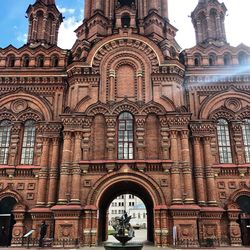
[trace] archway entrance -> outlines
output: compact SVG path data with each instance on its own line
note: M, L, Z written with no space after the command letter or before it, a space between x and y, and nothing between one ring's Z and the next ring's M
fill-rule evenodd
M12 211L17 202L14 198L10 197L5 197L7 198L3 198L0 202L0 246L10 246L12 237L12 232L13 226L15 223L12 213Z
M108 210L112 202L116 197L121 196L127 194L133 195L138 197L142 200L145 205L147 216L147 237L146 235L147 241L154 243L154 206L152 198L149 193L144 187L139 184L132 181L125 181L125 180L114 184L105 190L101 197L99 201L99 209L98 232L98 243L100 244L108 239Z
M241 228L242 240L243 245L248 246L250 245L250 197L245 195L242 195L244 196L240 196L237 200L237 203L239 206L242 212L240 216L240 224Z

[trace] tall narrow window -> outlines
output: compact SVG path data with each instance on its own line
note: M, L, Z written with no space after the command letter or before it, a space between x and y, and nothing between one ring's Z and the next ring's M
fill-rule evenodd
M11 122L7 120L2 120L0 124L0 164L2 164L6 165L8 161L8 154L10 142L10 136L11 126Z
M243 140L244 144L245 158L246 162L249 163L250 161L250 119L245 119L243 123L242 129L243 133Z
M218 145L219 149L220 163L232 163L232 156L230 138L228 124L228 122L224 119L219 119L217 125L217 129Z
M133 117L130 113L126 112L122 112L124 113L121 113L118 119L118 159L133 159L133 151L134 141Z
M27 120L24 125L23 142L22 147L21 164L30 165L34 164L33 163L34 154L35 138L35 122L32 120Z

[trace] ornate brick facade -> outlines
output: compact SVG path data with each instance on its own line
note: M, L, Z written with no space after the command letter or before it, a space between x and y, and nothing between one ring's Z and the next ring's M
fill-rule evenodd
M187 241L197 245L210 238L217 239L216 244L241 245L248 244L246 227L250 214L242 204L250 203L250 68L250 48L242 44L234 48L227 43L224 22L227 7L216 0L200 0L192 15L197 41L196 46L181 52L175 40L176 28L171 25L168 19L168 0L134 1L119 0L115 1L85 0L85 18L81 26L76 30L77 39L71 51L60 49L57 45L58 31L62 18L53 0L38 0L26 10L30 24L27 44L18 49L12 46L0 50L0 215L5 213L2 207L5 203L14 216L15 224L9 228L8 235L12 234L12 245L19 245L21 236L31 228L36 230L32 237L38 237L38 228L43 219L49 225L47 237L54 238L55 244L61 244L63 238L70 245L76 238L82 246L94 246L106 239L107 208L116 196L129 192L141 198L146 205L148 216L148 239L158 246L173 244L172 229L176 225L179 243ZM239 220L240 210L244 212ZM8 223L14 219L5 218Z

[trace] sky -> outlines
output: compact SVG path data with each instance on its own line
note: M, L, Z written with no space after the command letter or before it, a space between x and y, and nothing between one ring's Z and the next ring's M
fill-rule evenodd
M28 24L26 16L26 11L29 5L34 3L36 0L0 0L0 47L3 48L11 44L18 48L27 42L27 38ZM250 16L249 12L250 6L250 0L223 0L228 10L226 18L226 24L227 40L231 45L236 46L242 43L250 46L250 31L249 27L250 23ZM168 0L169 4L169 15L170 23L176 27L179 30L176 37L177 41L182 48L187 48L195 46L195 34L190 15L196 6L198 1L199 0ZM56 0L57 6L65 18L63 23L60 27L58 45L63 48L70 49L73 45L76 38L74 31L82 22L83 16L84 0Z

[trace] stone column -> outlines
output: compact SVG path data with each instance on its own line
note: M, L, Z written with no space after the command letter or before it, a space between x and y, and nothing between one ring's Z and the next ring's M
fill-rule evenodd
M83 154L82 157L85 161L89 160L90 143L91 129L92 124L92 120L88 118L84 118L83 127L83 131L82 129L83 135L81 146L83 150Z
M138 85L137 90L137 97L139 102L143 101L143 72L142 70L138 70L137 75L137 79L138 83L137 87Z
M216 191L215 186L216 188L215 181L214 172L213 172L211 160L211 148L210 144L211 138L210 136L206 136L205 138L204 136L204 155L205 169L206 179L207 189L207 193L208 205L213 206L217 206Z
M81 171L79 163L82 157L81 156L81 148L82 136L82 132L77 131L76 133L75 131L75 140L73 162L73 167L72 171L73 171L71 191L71 203L81 204L80 203L80 191L81 175Z
M44 139L43 137L43 147L41 161L41 168L39 174L38 188L37 197L37 206L43 206L46 204L47 184L48 173L49 157L50 138L45 137Z
M48 203L49 206L51 206L55 204L56 202L57 184L58 175L59 161L59 143L60 139L58 138L52 138L52 153L51 166L49 174L50 181L49 184Z
M172 194L172 204L180 204L182 203L181 186L180 173L178 157L178 140L177 142L178 131L172 130L170 131L171 149L171 160L173 161L173 165L171 169L171 176Z
M39 38L43 40L46 41L46 35L47 21L48 17L46 13L43 18L42 31L42 36L43 37Z
M168 19L168 0L161 0L162 12L162 17Z
M94 9L94 11L103 11L103 5L102 5L104 1L100 0L94 0L94 6L95 4Z
M158 0L150 0L149 3L149 10L148 8L149 13L153 11L154 11L158 12L158 6L159 8L158 4Z
M199 205L201 206L205 206L206 202L205 194L204 177L204 173L201 155L201 148L200 141L200 137L194 137L194 171L195 181L197 200Z
M88 19L90 17L91 3L90 4L91 0L85 0L84 3L84 19Z
M186 195L185 200L184 202L187 204L193 204L194 202L193 182L192 179L192 172L190 162L189 140L188 134L189 136L189 131L187 130L182 130L181 133L181 149L183 165L184 186L184 191Z
M110 70L109 73L109 92L110 90L109 95L109 101L115 101L115 72L114 70Z
M69 171L70 164L71 158L71 153L72 155L71 148L71 143L72 137L71 139L72 133L69 131L64 131L64 139L63 148L62 161L60 173L60 181L59 196L58 203L63 204L67 202L68 183Z

